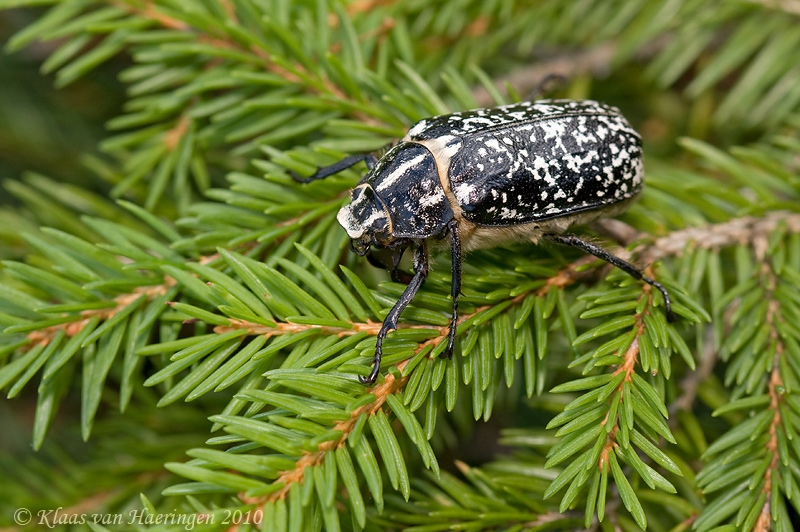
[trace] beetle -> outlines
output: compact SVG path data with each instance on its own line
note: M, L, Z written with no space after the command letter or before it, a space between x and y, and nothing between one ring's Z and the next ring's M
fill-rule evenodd
M441 356L452 356L458 318L458 300L461 286L462 252L518 241L551 241L575 247L606 261L662 292L667 318L672 321L671 300L666 289L635 266L592 243L564 233L569 226L620 213L642 192L644 175L641 138L617 108L590 100L532 100L493 108L483 108L432 117L417 122L402 139L379 159L373 154L352 155L305 178L294 176L299 181L308 182L332 175L363 161L369 170L352 191L350 202L339 210L337 219L349 236L351 249L377 266L385 267L397 279L397 267L406 249L413 249L414 274L401 296L384 320L377 338L371 373L359 379L366 384L374 383L379 373L384 337L395 328L402 312L413 299L428 275L430 250L449 241L452 260L452 309L447 346Z

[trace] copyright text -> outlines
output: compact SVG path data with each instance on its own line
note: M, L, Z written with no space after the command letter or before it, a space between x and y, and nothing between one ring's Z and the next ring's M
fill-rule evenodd
M62 507L51 510L40 510L33 512L26 508L18 508L13 515L14 522L20 526L33 525L50 529L65 525L79 525L91 523L107 526L112 525L176 525L181 526L186 530L192 530L198 525L219 524L242 524L246 522L257 525L260 520L249 512L227 512L223 516L212 514L171 512L154 514L144 510L134 510L124 513L78 513Z

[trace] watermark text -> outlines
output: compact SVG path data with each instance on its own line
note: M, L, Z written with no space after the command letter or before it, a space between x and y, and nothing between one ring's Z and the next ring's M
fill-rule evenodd
M182 526L184 530L192 530L199 525L207 525L220 524L225 525L252 524L259 525L263 516L262 511L219 510L215 513L182 513L177 511L160 513L152 513L145 509L131 511L123 513L80 513L64 507L60 507L55 509L32 511L26 508L18 508L13 515L14 522L20 526L31 525L51 529L66 525L83 525L91 523L105 526L124 525L159 525Z

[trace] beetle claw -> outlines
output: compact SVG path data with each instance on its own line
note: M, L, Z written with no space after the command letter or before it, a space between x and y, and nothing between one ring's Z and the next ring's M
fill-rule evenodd
M365 376L359 376L358 379L361 384L366 385L372 385L376 382L380 367L378 362L374 362L373 367L369 375Z
M448 344L448 345L445 349L439 356L440 359L451 359L453 355L453 346L452 346Z
M457 316L455 313L452 318L449 330L448 336L448 340L447 345L445 349L439 356L439 358L444 358L448 359L452 358L454 350L455 339L457 328Z
M665 312L667 321L671 323L678 321L672 309L671 299L669 294L665 287L660 283L654 280L644 277L644 281L656 288L661 292L664 299L665 307Z
M293 180L298 183L307 183L313 180L311 180L307 178L302 176L294 171L289 169L286 170L288 174L292 179Z

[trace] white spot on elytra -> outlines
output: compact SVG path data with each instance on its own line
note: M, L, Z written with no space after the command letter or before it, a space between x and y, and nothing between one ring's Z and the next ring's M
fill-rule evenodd
M460 205L469 205L471 202L471 196L475 191L476 188L475 185L467 183L460 183L453 187L453 192Z
M500 144L498 140L494 138L490 138L485 141L485 145L490 148L496 151L503 151L503 149L500 145Z

